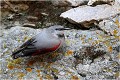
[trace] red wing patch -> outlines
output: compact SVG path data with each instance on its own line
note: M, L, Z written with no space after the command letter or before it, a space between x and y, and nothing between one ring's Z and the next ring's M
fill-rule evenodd
M59 48L59 47L61 43L61 40L59 44L54 46L54 47L43 50L46 52L50 52L54 51Z
M33 56L40 54L44 54L45 53L54 51L59 48L59 47L61 43L61 40L59 44L54 46L54 47L46 49L38 50L34 53L33 53L32 57Z
M39 50L36 51L36 52L31 55L34 56L42 52Z

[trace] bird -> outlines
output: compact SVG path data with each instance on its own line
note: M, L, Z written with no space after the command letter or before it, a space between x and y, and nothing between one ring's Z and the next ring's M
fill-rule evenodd
M51 26L47 28L44 28L41 32L34 36L30 39L28 40L19 47L14 51L13 51L11 56L12 56L13 59L16 59L20 57L33 56L46 53L51 52L53 52L60 48L65 42L64 30L70 30L70 28L64 28L63 26L59 25L53 25L55 26Z

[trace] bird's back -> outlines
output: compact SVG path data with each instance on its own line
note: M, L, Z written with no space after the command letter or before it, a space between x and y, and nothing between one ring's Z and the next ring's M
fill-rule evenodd
M54 37L52 33L50 33L45 30L42 30L44 31L35 36L35 40L38 42L34 43L34 44L38 50L39 49L50 48L54 47L54 45L56 45L60 43L60 40L58 38Z

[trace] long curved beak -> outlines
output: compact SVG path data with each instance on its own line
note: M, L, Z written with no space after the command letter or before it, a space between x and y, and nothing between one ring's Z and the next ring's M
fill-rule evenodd
M71 30L71 28L58 28L55 30Z

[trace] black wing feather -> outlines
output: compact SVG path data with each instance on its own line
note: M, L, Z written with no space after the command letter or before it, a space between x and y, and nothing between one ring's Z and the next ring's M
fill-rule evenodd
M12 53L12 57L15 59L19 57L23 57L26 56L31 55L37 50L33 43L38 42L34 40L36 39L35 38L31 38L31 39L27 41L21 46L19 47L21 48L19 48L15 51Z
M31 44L35 42L36 42L34 38L31 38L31 39L27 41L21 46L19 47L21 48L26 47L34 44Z

